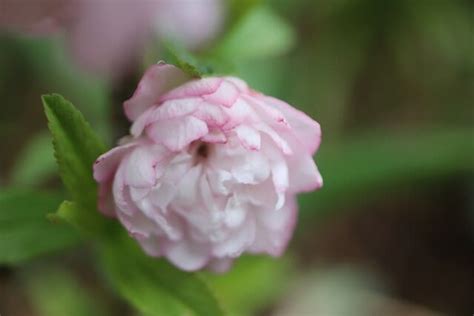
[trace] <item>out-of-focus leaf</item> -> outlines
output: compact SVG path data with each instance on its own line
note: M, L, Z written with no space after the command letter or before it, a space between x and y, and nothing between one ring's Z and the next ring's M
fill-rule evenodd
M216 49L216 55L224 59L235 61L262 58L279 55L286 52L292 47L295 42L295 34L291 26L284 20L273 12L269 7L263 6L259 6L246 14L228 33Z
M58 267L54 269L43 268L39 270L35 269L25 275L24 280L27 286L27 293L35 310L42 316L102 316L109 315L99 301L85 288L84 288L74 276Z
M57 194L22 191L5 191L0 193L0 263L7 264L13 264L21 262L43 254L69 247L76 244L79 240L78 234L67 225L48 221L46 214L53 211L61 200L61 196Z
M128 236L124 236L123 242L116 240L112 243L107 244L101 249L103 269L114 286L118 291L128 302L145 315L156 316L172 316L191 315L210 316L225 315L206 283L196 274L180 271L164 260L159 260L146 256Z
M377 194L398 185L419 180L440 178L455 172L473 171L474 144L472 140L473 130L469 128L458 128L445 130L417 131L412 133L392 134L382 131L373 132L369 135L360 135L336 144L323 144L316 160L325 181L323 188L319 191L314 193L303 195L300 200L302 211L302 216L309 216L323 212L348 203L376 198ZM309 212L316 209L319 212Z
M230 271L221 275L216 275L208 273L204 275L210 286L214 291L219 299L228 309L231 315L237 316L253 315L260 309L271 304L282 292L286 288L286 284L292 276L291 263L288 259L277 259L266 257L247 256L237 259Z
M56 170L56 165L54 159L52 142L51 141L51 136L46 132L41 132L34 137L26 146L18 158L16 163L11 173L11 183L15 186L30 187L39 184L53 174Z
M227 0L228 5L229 9L229 27L231 27L240 21L241 18L243 17L250 11L255 7L263 1L261 0Z

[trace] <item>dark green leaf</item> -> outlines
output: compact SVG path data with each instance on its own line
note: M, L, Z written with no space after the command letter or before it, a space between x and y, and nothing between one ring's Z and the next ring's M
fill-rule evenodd
M101 249L103 268L114 286L127 301L144 314L158 316L188 315L215 316L224 314L213 294L203 280L198 275L181 271L165 261L146 256L128 236L124 236L122 243L116 240L113 244L107 244Z
M47 219L47 213L54 211L58 204L61 200L61 196L57 194L22 191L5 191L0 193L0 263L9 264L14 264L47 253L69 247L75 244L79 241L79 237L76 233L70 226L59 223L53 223Z

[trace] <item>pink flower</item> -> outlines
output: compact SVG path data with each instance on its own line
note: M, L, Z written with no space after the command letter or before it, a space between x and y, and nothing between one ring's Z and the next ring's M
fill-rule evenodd
M224 11L223 0L64 0L6 0L0 11L0 28L5 28L11 30L17 30L30 34L39 34L48 35L62 32L68 49L78 64L86 70L111 78L118 76L128 67L133 66L136 58L142 53L147 41L156 33L158 37L176 39L189 48L196 48L206 43L216 35L223 21Z
M130 136L119 146L99 157L94 166L94 176L100 185L99 209L107 215L116 216L149 255L166 258L181 269L191 271L206 267L216 271L226 271L233 260L244 252L261 253L278 256L283 253L293 232L297 214L296 194L321 187L322 179L312 158L320 143L321 134L319 124L304 114L284 102L251 90L243 80L232 77L212 77L192 80L177 68L166 64L156 64L146 72L135 93L124 105L126 114L133 123Z

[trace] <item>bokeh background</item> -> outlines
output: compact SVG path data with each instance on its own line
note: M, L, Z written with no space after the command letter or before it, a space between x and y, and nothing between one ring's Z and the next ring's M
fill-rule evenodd
M179 39L200 60L208 61L219 72L230 70L259 90L282 99L303 110L322 124L324 142L315 158L325 182L322 190L301 196L299 222L295 236L286 255L280 260L257 257L242 258L227 276L204 275L233 315L322 316L413 315L472 315L474 310L474 135L472 127L474 116L474 5L469 0L316 0L222 1L207 41L188 44L172 26L179 12L191 7L192 0L179 0L180 6L158 18L166 26L140 42L132 42L141 48L110 75L83 64L69 43L73 33L36 34L0 23L0 140L0 211L37 208L46 213L53 212L63 194L57 172L40 98L43 93L58 92L73 102L109 145L127 133L128 124L122 113L121 105L132 93L144 69L156 61L169 58L163 41ZM47 254L0 265L0 315L9 315L139 315L119 299L96 268L87 246L77 245L72 248L58 249ZM33 238L18 241L8 229L8 222L0 215L0 253L22 242L32 242ZM11 194L20 197L31 191L37 192L38 199L12 203ZM210 11L205 9L193 11L188 18L195 19ZM92 21L89 28L99 33L102 26ZM0 10L13 10L8 1L0 4ZM23 13L34 9L24 0ZM194 26L191 20L183 20L182 25ZM101 39L100 45L107 45L107 39Z

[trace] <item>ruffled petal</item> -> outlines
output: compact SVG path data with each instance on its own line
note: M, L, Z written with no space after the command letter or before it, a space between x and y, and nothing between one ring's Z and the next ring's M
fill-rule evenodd
M166 92L185 82L191 78L188 75L178 68L174 66L163 63L159 63L150 67L144 75L132 97L128 100L124 102L124 109L127 116L131 121L135 120L152 105L158 104L160 97Z
M191 116L188 116L180 119L173 119L154 123L148 127L147 132L148 136L156 142L164 145L172 151L178 151L189 145L191 142L200 138L208 133L208 128L205 122Z

